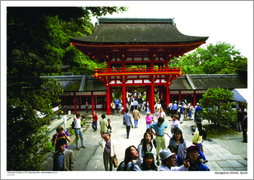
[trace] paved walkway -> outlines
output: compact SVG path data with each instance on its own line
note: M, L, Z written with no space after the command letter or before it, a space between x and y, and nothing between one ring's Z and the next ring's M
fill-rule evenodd
M247 143L242 143L241 135L239 132L239 138L234 138L222 140L216 139L211 140L213 141L204 141L203 145L204 147L204 153L208 161L210 161L205 164L210 168L211 171L247 171ZM104 171L103 161L102 154L102 148L97 144L100 139L99 126L98 124L98 131L94 133L91 125L92 121L89 120L85 122L88 127L84 134L84 140L86 149L81 148L80 152L76 150L74 139L75 135L71 137L72 141L69 145L69 149L74 151L76 161L74 171ZM114 142L119 163L124 160L124 154L125 150L128 146L133 145L138 146L141 140L146 129L145 120L145 114L141 114L141 118L139 122L138 128L131 128L130 135L129 139L126 138L126 131L125 127L122 123L122 116L116 115L116 114L105 117L111 119L112 127L112 134L111 138ZM183 132L183 136L187 144L187 146L191 145L192 132L190 126L194 124L192 121L185 121L180 127ZM53 166L52 152L43 164L42 171L51 171ZM52 137L55 132L54 128L63 122L61 118L60 120L54 120L50 127L54 131L48 136ZM71 123L74 115L68 115L69 121L67 121L67 128ZM169 126L171 118L167 115L166 121ZM169 137L165 135L167 144L168 145L169 141ZM97 112L99 119L103 112ZM208 122L204 119L203 124L205 124ZM113 168L114 172L117 168Z

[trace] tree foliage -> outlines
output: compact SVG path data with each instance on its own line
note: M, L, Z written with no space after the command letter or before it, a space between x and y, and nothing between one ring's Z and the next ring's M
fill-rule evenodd
M238 51L240 50L235 50L234 46L224 42L224 43L219 42L216 45L210 44L206 47L206 49L198 47L194 52L181 56L170 61L169 66L172 67L177 67L182 66L183 70L182 69L183 73L188 74L235 74L237 69L246 69L247 71L247 58L241 55L242 54Z
M58 64L66 63L77 67L81 66L85 71L90 61L89 57L82 56L75 48L70 46L69 37L85 36L91 34L94 27L90 21L91 15L98 16L105 15L106 13L121 12L125 11L126 7L29 7L7 7L7 170L39 170L43 160L41 154L45 152L48 146L47 128L42 128L43 124L47 123L49 118L53 113L52 109L59 102L59 96L62 92L57 81L40 76L60 74ZM34 108L46 115L46 118L40 118L35 114Z
M203 118L211 120L215 125L226 124L232 122L236 119L236 111L232 108L233 102L231 102L234 96L233 92L227 89L223 89L218 87L219 88L213 89L214 88L209 88L205 94L203 94L203 98L199 101L201 106L203 109L203 114L202 112L200 113Z

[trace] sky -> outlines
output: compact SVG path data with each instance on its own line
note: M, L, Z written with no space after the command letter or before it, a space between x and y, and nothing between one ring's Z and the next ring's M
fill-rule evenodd
M173 18L179 31L185 35L198 36L209 36L206 44L199 46L204 48L211 43L215 45L218 42L225 42L235 46L235 49L239 50L243 56L248 57L248 84L250 103L249 109L253 108L253 37L253 1L172 1L65 1L61 2L57 1L5 1L7 2L1 1L1 36L3 40L6 36L5 24L6 24L5 16L6 6L85 6L126 6L130 8L127 12L105 16L108 17L118 17L147 18ZM6 77L5 61L1 61L1 81L5 82L4 76ZM6 53L5 44L6 41L2 40L1 43L1 51ZM80 178L93 178L93 176L83 176L80 171ZM4 92L1 87L1 97L6 97ZM1 100L2 105L6 106L6 100ZM249 115L253 118L253 112L250 109ZM158 177L151 174L150 178L158 178ZM145 178L142 176L133 176L136 178ZM93 23L96 22L96 18L92 18ZM248 136L252 137L252 130ZM1 57L4 58L4 53L1 53ZM224 178L227 176L219 176L220 178ZM69 178L73 176L67 176L64 178ZM211 176L211 177L218 178L218 176ZM250 157L248 161L253 160ZM50 173L48 177L52 178ZM43 176L37 176L36 179ZM120 178L115 176L111 178ZM209 177L213 174L209 173ZM86 172L87 175L90 173ZM252 126L252 121L250 125Z
M215 45L218 42L225 42L235 46L235 49L239 49L242 55L252 60L253 55L253 1L248 1L244 2L238 1L227 1L223 2L217 1L205 2L199 1L195 2L191 1L181 1L177 2L169 1L146 1L134 2L128 1L130 2L125 2L111 3L123 6L128 6L129 8L128 12L110 15L109 13L106 17L122 17L145 18L173 18L179 31L185 35L200 36L209 36L206 44L201 46L202 48L211 43ZM96 18L93 18L93 22L96 22Z

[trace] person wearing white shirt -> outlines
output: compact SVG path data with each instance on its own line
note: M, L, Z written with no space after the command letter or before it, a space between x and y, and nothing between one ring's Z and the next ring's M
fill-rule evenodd
M138 101L135 99L133 103L134 107L134 109L137 109L138 107Z
M162 107L159 100L158 100L154 107L156 109L154 110L159 109Z
M174 132L174 128L178 127L179 129L180 127L180 122L177 120L179 119L177 115L173 115L172 117L171 126L171 134L172 136Z
M75 127L76 144L76 149L79 150L80 150L78 140L79 142L79 136L81 140L81 144L83 148L86 148L84 144L84 140L81 126L81 115L82 114L78 113L76 114L76 118L74 117L75 124L74 129Z

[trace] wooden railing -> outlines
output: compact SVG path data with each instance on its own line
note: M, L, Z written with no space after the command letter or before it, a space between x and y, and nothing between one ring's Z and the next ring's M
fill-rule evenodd
M135 68L96 68L94 69L95 73L99 74L112 73L117 73L115 74L122 73L140 73L138 72L145 73L151 73L165 72L178 73L183 69L180 67L172 67L164 68L166 67L160 68L153 68L149 67L145 68L141 67L137 68L133 67Z

